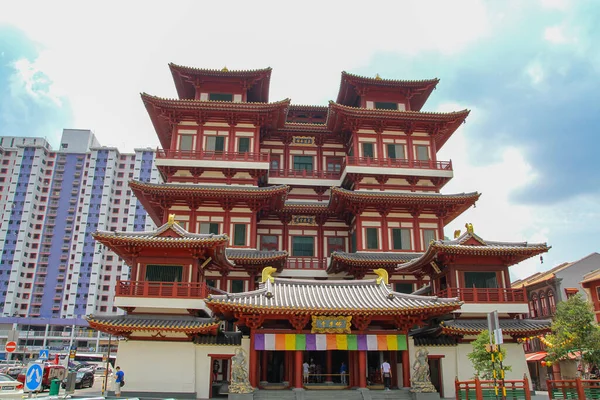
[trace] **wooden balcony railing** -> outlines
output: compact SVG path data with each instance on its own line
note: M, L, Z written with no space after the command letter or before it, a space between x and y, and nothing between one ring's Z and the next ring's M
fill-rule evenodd
M175 159L198 160L207 160L249 162L269 162L269 153L237 152L202 151L171 150L157 149L156 158L159 159Z
M118 281L116 288L116 296L131 297L177 298L197 298L202 299L207 297L210 292L208 286L204 283L168 282L140 281Z
M513 288L449 288L437 293L437 297L451 298L456 297L465 302L486 303L527 303L527 298L525 288L511 289Z
M380 167L403 168L425 169L442 170L452 170L452 161L415 160L404 159L386 158L356 157L348 156L346 161L347 166L357 166Z
M329 171L307 170L299 170L291 169L287 170L281 169L269 169L269 177L282 178L292 178L315 179L332 179L336 180L341 178L341 171Z
M325 258L322 259L310 257L289 257L287 260L287 268L294 269L326 269L327 265L327 259Z

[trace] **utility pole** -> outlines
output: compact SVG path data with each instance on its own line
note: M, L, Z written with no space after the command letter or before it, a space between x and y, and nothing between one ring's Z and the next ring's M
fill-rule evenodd
M102 392L102 396L104 396L107 391L107 385L109 369L110 362L111 348L112 338L112 334L109 334L108 351L107 359L106 364L104 380Z

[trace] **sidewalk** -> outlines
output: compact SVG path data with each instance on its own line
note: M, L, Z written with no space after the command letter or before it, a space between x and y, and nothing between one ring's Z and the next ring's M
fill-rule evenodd
M549 399L548 392L540 391L536 391L535 393L537 394L533 395L532 395L531 399L534 400L547 400Z

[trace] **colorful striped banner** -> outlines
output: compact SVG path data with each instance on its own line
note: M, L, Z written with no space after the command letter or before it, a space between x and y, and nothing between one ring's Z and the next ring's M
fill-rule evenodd
M356 351L357 350L380 351L387 351L406 350L407 346L406 335L381 335L327 334L262 334L256 333L254 336L254 350L263 350L294 351L298 350L307 351L342 350Z

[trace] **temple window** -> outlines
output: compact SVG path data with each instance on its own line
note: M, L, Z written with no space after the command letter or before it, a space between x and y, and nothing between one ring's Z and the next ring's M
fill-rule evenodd
M182 282L182 277L183 267L176 265L147 265L146 268L145 280L153 282Z
M239 293L244 291L245 289L244 280L231 280L231 293Z
M551 314L553 315L556 311L556 304L554 294L552 290L549 290L547 294L548 301L550 313Z
M344 240L344 238L340 237L327 237L327 251L330 256L332 252L337 251L345 251Z
M423 242L424 248L428 247L431 241L435 241L436 239L436 230L434 229L423 229Z
M531 297L530 306L531 317L534 318L539 316L539 307L538 298L536 294L535 294Z
M411 248L410 229L392 229L392 233L393 247L394 250L410 250Z
M430 159L429 154L428 146L426 145L416 145L415 148L416 148L417 160L423 161L427 161Z
M540 293L539 298L540 303L540 307L541 315L544 316L548 315L548 306L546 301L546 297L544 293Z
M292 256L297 257L314 257L314 237L294 236L292 239Z
M394 110L398 110L398 103L392 102L374 102L374 107L375 109Z
M341 171L341 167L342 163L341 159L328 159L327 162L327 171L332 172L337 172Z
M374 158L374 147L373 143L363 143L362 146L363 157L368 158Z
M179 135L179 150L189 151L193 150L193 148L194 136L189 134L183 134Z
M411 294L414 290L413 289L413 284L411 283L395 283L394 286L394 291L398 292L399 293Z
M241 153L245 153L249 152L250 146L250 138L239 138L238 143L238 152Z
M279 170L279 160L271 160L270 167L271 170Z
M211 151L222 152L224 149L224 137L220 136L207 136L206 141L206 149L207 151Z
M232 102L233 100L233 94L217 93L209 93L208 99L211 101L223 101Z
M206 281L206 285L213 288L218 288L218 282L216 280L212 279L207 279Z
M313 169L313 156L305 156L295 155L294 157L293 155L293 160L294 170L301 170L312 171Z
M278 236L274 235L261 235L260 246L261 246L261 250L272 251L277 251L278 249Z
M387 150L388 158L395 159L406 159L405 154L404 145L400 144L388 144L387 146Z
M201 223L200 226L200 232L198 233L205 234L218 234L219 228L219 224L217 223Z
M477 272L465 272L464 276L465 288L498 288L497 276L496 272L485 272L479 271Z
M365 229L366 233L366 248L369 249L377 249L379 248L378 241L378 229L376 228L367 228Z
M246 224L234 224L234 236L233 245L236 246L245 246L246 242Z

